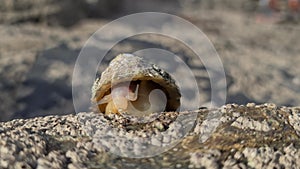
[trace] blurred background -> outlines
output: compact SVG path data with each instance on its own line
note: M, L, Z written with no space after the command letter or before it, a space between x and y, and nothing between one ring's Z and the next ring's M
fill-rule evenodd
M300 18L300 9L299 0L150 0L47 0L0 0L0 121L5 121L17 118L27 118L52 114L66 114L75 113L72 100L72 89L71 85L73 69L77 57L84 44L91 35L102 26L119 17L138 12L154 11L174 14L187 20L199 27L208 37L215 47L224 65L227 82L227 98L226 103L232 103L245 104L249 102L261 103L270 102L275 103L280 106L300 106L300 28L299 24ZM110 58L121 52L130 52L151 47L166 49L180 56L193 71L198 83L198 87L202 90L201 101L206 103L210 98L210 82L204 66L189 48L169 38L156 35L146 35L128 38L115 46L108 54Z

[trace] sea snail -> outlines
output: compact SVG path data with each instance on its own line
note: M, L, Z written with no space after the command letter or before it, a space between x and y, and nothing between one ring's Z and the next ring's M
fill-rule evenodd
M176 111L180 106L180 99L181 95L179 89L174 80L167 72L159 68L154 64L149 63L142 58L131 54L120 54L112 60L106 70L102 72L101 77L95 80L92 90L92 102L100 112L107 114L115 113L116 114L121 114L125 113L138 116L148 115L155 112L172 111Z

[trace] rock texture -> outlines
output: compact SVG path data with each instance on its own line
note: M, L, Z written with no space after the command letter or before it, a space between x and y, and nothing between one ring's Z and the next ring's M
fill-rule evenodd
M171 112L163 113L152 117L152 121L147 123L139 123L135 117L128 118L115 115L111 116L105 116L101 114L87 113L80 113L75 115L39 117L30 119L18 119L0 123L0 168L121 168L300 168L300 117L300 108L294 107L278 107L273 104L256 105L251 103L246 105L228 104L217 109L208 109L204 108L194 111L177 113ZM195 121L187 134L172 148L155 156L140 158L123 157L112 153L106 146L110 144L125 152L129 149L132 156L142 150L142 146L136 142L130 145L125 142L114 142L106 143L101 137L113 135L113 132L122 133L127 139L135 137L147 139L151 134L156 136L161 134L161 140L148 140L148 142L162 148L166 143L171 142L173 137L181 137L181 131L165 132L175 127L175 123L185 126L189 123L175 120L189 114L195 116ZM120 141L119 137L111 138Z

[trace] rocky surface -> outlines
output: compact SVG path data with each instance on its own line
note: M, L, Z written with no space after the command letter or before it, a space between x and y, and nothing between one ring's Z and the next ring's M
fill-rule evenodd
M0 23L9 24L16 24L29 22L46 24L47 25L58 25L66 27L69 27L79 22L83 19L90 17L110 17L114 16L118 14L117 10L119 10L122 5L122 1L118 1L112 0L109 1L105 0L100 1L98 0L88 1L90 0L74 0L76 1L68 0L64 1L54 0L40 0L42 1L26 0L22 1L16 0L4 0L0 2Z
M274 104L257 105L251 103L244 105L228 104L217 109L208 109L204 108L194 111L177 113L168 112L149 117L147 124L134 117L108 116L92 113L81 113L74 115L40 117L29 119L18 119L0 123L0 168L131 168L275 168L300 168L300 122L299 118L300 108L296 107L278 107ZM162 149L166 151L140 159L144 155L142 151L146 143L154 145L157 149ZM179 140L171 149L165 149L165 145L172 143L174 138ZM175 129L188 127L187 134L183 136L182 130ZM143 144L139 144L139 139L143 140ZM131 138L136 141L128 143ZM118 155L114 152L124 152ZM181 118L187 115L189 118ZM155 139L158 135L161 139Z
M298 107L300 103L300 73L298 67L299 61L300 29L299 24L287 22L282 23L258 22L256 18L255 4L240 0L208 1L167 1L155 0L151 1L111 0L69 0L65 1L51 0L1 0L0 5L0 115L0 125L0 168L205 168L300 168L299 159L300 116ZM181 58L194 74L200 93L201 103L192 105L201 109L176 113L169 112L144 119L129 117L105 116L92 113L74 113L71 84L73 70L77 56L87 40L95 31L119 16L144 11L168 12L184 18L200 28L214 45L224 66L227 80L227 103L236 103L245 105L228 104L218 109L201 108L202 104L210 100L211 90L210 80L205 66L190 49L178 40L158 35L139 35L125 39L114 46L109 52L99 67L99 74L103 71L111 58L122 52L130 53L149 48L158 48L172 52ZM116 34L135 31L125 24L115 28ZM87 92L85 97L81 96L79 102L84 104L89 103L91 93ZM181 28L175 28L168 31L189 34L189 32ZM272 102L277 104L256 105L248 102L264 103ZM197 41L197 36L191 34L190 41ZM96 50L105 50L106 46L99 45ZM167 150L170 143L176 144L171 149ZM83 77L80 82L87 82ZM106 39L112 38L107 34Z
M88 1L84 0L70 1L45 0L37 2L30 0L23 1L11 0L2 0L0 4L0 99L1 103L0 108L1 114L0 121L6 121L17 118L28 118L53 114L69 114L74 112L72 96L71 83L73 70L77 56L87 40L94 32L112 20L113 15L122 16L129 13L148 11L159 11L168 12L182 17L199 27L212 42L216 49L224 66L227 80L227 103L245 104L251 102L261 103L266 102L272 102L278 105L295 106L299 105L300 101L299 93L300 81L298 65L299 61L299 24L288 23L284 24L257 23L255 19L255 11L253 12L243 10L244 1L235 0L218 2L214 1L203 1L193 4L193 0L184 3L156 0L149 3L142 1L134 4L127 0L117 4L113 1ZM211 93L210 79L202 62L189 48L177 40L157 35L138 35L122 41L112 48L100 66L99 73L106 67L109 60L121 52L132 53L142 49L153 48L163 49L175 53L184 61L194 74L201 94L199 106L204 103L210 101ZM121 33L135 31L125 26L120 26L116 31ZM87 104L91 93L87 93L86 97L79 101ZM188 31L180 29L172 29L171 31L188 34ZM197 36L191 35L191 41L197 40ZM105 50L106 46L98 46L98 50ZM119 7L123 9L117 12L109 8L118 9Z

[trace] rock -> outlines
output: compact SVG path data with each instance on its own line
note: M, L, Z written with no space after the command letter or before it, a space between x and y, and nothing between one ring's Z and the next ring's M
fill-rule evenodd
M173 3L171 10L190 21L202 30L213 43L225 68L227 87L227 103L237 103L249 106L256 106L252 103L273 102L280 106L295 106L300 104L299 85L299 70L296 65L299 61L297 45L299 41L298 24L290 25L280 24L280 26L262 26L254 22L252 17L245 16L242 10L234 11L222 8L230 3L221 1L215 4L225 10L220 16L220 11L204 9L202 5L200 10L183 10L175 6L173 1L165 1L157 0L149 2L145 0L137 2L132 5L129 0L125 0L123 5L120 1L94 0L68 0L63 2L56 0L42 0L38 2L31 0L20 1L12 0L2 0L0 4L0 59L0 88L2 92L0 96L1 103L0 108L1 113L0 121L6 121L17 118L28 118L53 114L69 114L74 112L70 85L75 59L83 45L94 32L112 19L120 6L129 13L140 10L149 11L153 5L163 10L171 8L170 4ZM186 46L177 40L156 35L147 34L134 36L123 41L114 46L104 59L99 70L100 74L111 57L123 52L131 53L148 48L157 48L169 51L178 56L190 69L193 73L200 92L201 104L211 101L211 89L210 78L207 73L206 67L196 55ZM114 29L119 34L126 32L135 33L133 29L124 25ZM85 107L89 106L90 93L86 92L86 96L79 101ZM93 21L84 18L94 17L101 18ZM101 19L102 14L109 14L109 18ZM190 41L198 40L195 35L191 35ZM173 29L169 31L189 32L188 31ZM99 46L99 50L104 50L107 46ZM239 6L245 2L233 2ZM108 35L104 38L108 40L112 37ZM187 82L183 85L189 86L191 82ZM169 66L167 61L161 64ZM257 67L257 61L262 64ZM198 8L198 4L192 7ZM252 104L246 105L249 101ZM63 26L73 26L68 28ZM83 81L88 81L84 77Z
M137 119L114 115L109 117L102 114L88 113L81 113L74 115L40 117L29 119L18 119L0 123L0 168L109 168L170 168L199 168L203 167L212 168L274 168L298 168L300 159L300 141L297 129L297 113L294 117L291 112L299 112L296 107L283 107L263 105L249 106L232 105L228 104L217 109L205 109L187 112L167 112L155 117L154 121L139 124ZM184 122L191 120L182 116L196 113L195 123L185 136L181 135L183 131L178 129L184 129L188 123ZM165 129L161 131L156 128L158 123L164 124ZM165 147L174 141L177 143L169 147ZM254 123L253 127L249 127L249 122ZM264 130L261 126L265 126L270 130ZM215 130L209 130L211 124ZM184 121L173 121L178 118ZM245 122L237 119L247 119ZM152 146L156 147L149 152ZM201 139L205 135L206 140ZM234 125L238 120L239 124ZM222 120L225 116L227 120ZM214 123L219 119L219 123ZM157 149L162 151L157 153Z
M258 122L254 120L252 120L248 118L238 117L231 125L235 127L236 127L244 129L248 129L248 128L253 130L262 131L266 132L271 130L269 126L266 122L267 121ZM234 114L233 114L234 117L239 116Z
M299 136L300 134L300 113L299 109L293 109L290 113L288 117L289 117L289 123L291 124L298 134Z
M45 157L40 157L37 161L37 169L42 169L53 168L57 169L66 167L65 166L66 160L66 158L61 152L57 151L52 151Z
M217 150L211 150L213 151L203 153L199 152L198 152L191 154L190 163L194 166L192 167L199 168L203 168L201 167L208 168L212 168L216 169L221 167L219 166L218 162L218 159L220 156L221 155L219 151Z
M122 2L112 1L100 1L96 0L92 1L84 0L69 1L47 0L36 1L32 0L20 1L8 0L4 0L0 2L0 23L6 23L12 24L26 22L35 22L46 23L50 25L55 25L59 24L65 26L71 26L80 21L81 19L89 17L103 17L109 15L113 15L112 10L116 11L122 4Z

